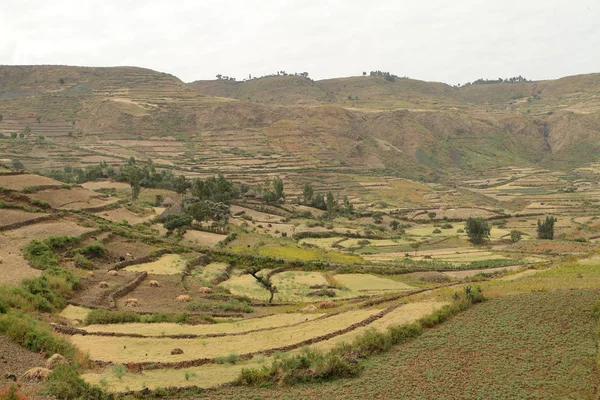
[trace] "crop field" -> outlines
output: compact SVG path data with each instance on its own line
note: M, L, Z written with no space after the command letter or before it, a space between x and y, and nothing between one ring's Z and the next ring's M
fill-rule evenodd
M31 222L39 219L43 219L49 216L49 214L41 213L35 213L25 212L20 210L4 209L0 209L0 229L5 226L9 226L15 224L22 223L27 221Z
M157 216L154 211L141 215L133 212L125 208L118 208L100 212L95 214L105 219L115 222L119 222L125 220L130 224L134 224L143 223L149 221L153 218Z
M356 330L340 335L328 340L323 341L310 345L310 348L327 350L334 347L341 342L350 343L359 335L363 334L368 330L373 329L383 331L390 326L397 325L401 325L411 323L421 318L431 314L436 310L448 304L447 302L431 302L425 301L405 304L366 326L357 328Z
M597 290L579 290L541 293L532 293L500 298L475 307L441 326L413 340L369 361L366 369L359 377L348 381L341 380L310 386L259 388L227 388L205 394L209 399L254 399L259 397L280 398L371 398L389 398L390 392L400 398L438 399L443 398L478 399L528 399L532 398L555 399L593 399L597 383L595 322L591 315L592 306L600 294Z
M88 352L92 360L109 361L118 363L139 362L177 362L205 358L212 358L234 354L239 354L253 353L296 344L315 337L331 333L363 320L382 310L357 310L347 312L327 318L326 320L308 321L299 326L277 328L270 330L268 336L263 332L248 333L237 337L233 340L228 337L211 337L203 339L134 338L128 337L98 337L75 335L71 337L72 342L83 351ZM171 350L175 348L181 348L184 354L172 355Z
M191 244L196 245L208 247L213 247L221 241L225 239L226 235L217 234L213 233L194 230L188 230L183 237L184 241L186 241Z
M101 207L116 203L117 199L102 199L95 193L86 189L74 187L70 189L58 189L44 190L28 195L31 199L36 199L45 201L50 204L53 208L62 209L83 209Z
M415 289L403 283L389 279L367 274L339 274L334 276L335 280L339 282L344 287L355 293L360 293L393 290L409 290Z
M60 187L61 183L52 179L45 177L37 175L27 174L23 174L19 175L0 175L0 187L10 190L18 191L22 191L27 188L41 187Z
M162 256L157 260L152 262L134 265L125 268L124 270L132 272L148 272L149 274L168 275L180 274L183 270L185 266L185 262L179 254L167 254Z
M48 221L25 226L7 231L3 232L8 238L20 239L28 241L32 239L42 239L48 236L54 235L79 236L94 231L94 229L78 225L77 223L67 220L58 220L54 221Z
M141 334L145 336L154 336L158 337L166 335L196 335L200 336L205 335L226 334L230 335L243 333L258 330L267 330L307 322L325 315L325 314L314 313L310 314L304 313L286 313L274 315L254 318L249 318L232 322L224 322L216 324L194 325L187 325L171 323L162 323L150 324L134 323L95 325L89 325L84 328L89 332L111 332L131 334Z

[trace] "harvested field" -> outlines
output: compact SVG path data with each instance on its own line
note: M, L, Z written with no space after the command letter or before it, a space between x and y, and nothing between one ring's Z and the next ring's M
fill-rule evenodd
M221 263L210 263L208 265L196 268L193 273L200 278L206 281L211 282L218 276L225 272L229 264Z
M183 239L191 244L197 245L205 247L213 247L221 241L226 238L226 235L217 234L209 232L188 229L183 238Z
M103 271L96 271L93 277L87 276L80 279L80 285L82 286L82 290L77 291L71 299L72 303L92 308L99 307L108 307L108 295L129 282L135 279L138 274L132 273L125 271L119 271L118 275L113 276L107 274ZM104 281L108 283L108 288L100 288L99 283Z
M114 198L107 198L105 199L98 197L98 194L83 188L75 187L71 189L59 189L43 190L26 196L32 199L39 199L48 202L53 208L70 210L77 209L87 209L107 206L108 205L117 203L119 201Z
M152 262L134 265L126 267L124 270L132 272L148 272L149 274L166 275L172 275L179 274L185 269L185 261L177 254L165 254L157 260Z
M48 236L55 235L78 236L94 231L94 229L80 226L73 222L66 220L56 220L54 221L49 221L26 226L4 232L5 235L11 238L32 240L33 239L42 239Z
M111 392L122 392L130 390L138 391L147 388L152 390L163 387L187 387L194 386L202 388L209 388L234 381L239 375L243 368L259 367L261 364L257 362L246 362L242 364L225 364L221 365L213 364L187 368L185 370L179 369L163 369L145 370L140 373L127 373L119 380L113 372L111 367L107 367L102 373L91 373L83 374L82 378L90 384L99 385L101 381L105 383L105 388Z
M144 215L137 214L132 212L125 208L118 208L96 213L99 217L115 222L119 222L124 220L133 225L134 224L143 223L149 221L157 215L153 213L151 213Z
M358 310L343 313L329 318L324 322L319 320L307 322L298 327L282 327L271 330L267 336L264 332L250 333L236 337L234 341L227 337L220 337L201 339L136 338L122 337L96 337L76 335L72 336L73 343L83 351L89 353L92 360L110 361L118 363L154 361L159 362L175 362L205 358L211 358L228 355L234 353L238 355L266 350L295 344L314 337L331 333L363 320L382 310ZM184 353L180 355L171 355L170 351L174 348L182 348Z
M482 269L459 271L446 271L442 273L445 275L454 278L459 279L463 279L474 276L480 274L489 274L498 272L511 271L516 271L524 267L520 265L516 265L514 266L503 267L495 268Z
M29 241L25 238L15 239L8 236L4 232L0 232L0 258L2 259L2 263L0 263L0 284L6 284L17 285L24 279L41 276L41 271L31 268L28 261L23 258L22 251L22 247Z
M309 347L327 350L331 349L337 344L341 342L351 343L356 336L362 334L369 329L374 329L382 331L390 326L410 323L431 314L436 310L449 303L443 302L417 302L406 304L389 313L365 327L360 327L355 330L328 340L316 343Z
M136 298L139 302L139 306L135 308L136 312L175 313L180 313L186 311L186 305L190 303L176 301L176 298L181 295L189 295L192 301L200 301L205 298L197 291L201 285L193 280L186 280L186 287L182 283L181 274L149 274L144 282L127 295L117 300L117 308L123 310L132 310L124 305L127 298ZM159 282L160 287L156 288L149 285L150 280L155 280Z
M299 323L309 321L324 315L324 314L287 313L257 318L251 318L235 322L201 325L188 325L169 323L141 324L136 323L97 325L89 325L84 329L89 332L103 332L134 333L149 336L179 335L186 334L200 335L229 334L241 333L261 329L271 329Z
M231 214L234 215L243 212L247 216L251 217L253 221L263 222L268 223L282 223L284 218L277 215L270 214L257 211L247 208L234 205L231 208Z
M81 186L89 190L113 189L120 190L130 190L130 186L128 183L122 182L97 181L99 182L84 182Z
M10 226L14 224L18 224L30 222L40 219L46 219L50 214L38 213L31 213L20 210L8 209L0 209L0 230L4 227Z
M0 187L10 190L18 191L22 191L26 188L31 187L35 187L39 186L44 187L60 187L61 183L53 179L37 175L29 174L22 174L18 175L0 175Z
M594 289L526 294L496 299L475 307L417 338L369 361L369 367L358 377L351 380L338 380L311 386L300 385L289 387L260 388L238 387L223 388L206 394L209 399L301 398L306 399L341 398L350 399L388 399L393 392L395 398L420 399L557 399L593 399L599 380L595 370L596 362L596 329L591 310L600 293Z
M415 288L394 280L367 274L338 274L333 277L343 286L349 289L353 292L365 294L370 292L374 292L394 290L410 290Z
M541 272L541 270L537 270L531 269L525 271L514 274L513 274L499 278L500 280L507 281L512 281L528 276L534 275L540 272Z

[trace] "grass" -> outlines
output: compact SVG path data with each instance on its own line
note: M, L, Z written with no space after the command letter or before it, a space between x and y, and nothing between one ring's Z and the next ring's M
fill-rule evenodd
M117 337L97 337L76 335L72 337L73 343L83 351L88 352L92 360L104 360L119 363L151 361L181 361L202 358L212 358L225 356L232 353L241 354L256 352L298 343L311 338L333 332L365 319L381 310L357 310L343 313L323 320L309 321L299 326L277 328L269 331L268 335L263 332L250 333L233 338L227 337L220 337L200 339L139 338ZM171 355L170 351L174 348L180 348L185 352L181 355Z
M88 312L85 318L84 322L86 325L134 323L143 323L147 324L154 323L184 323L189 319L189 314L185 313L175 314L138 314L134 312L99 309L93 309Z

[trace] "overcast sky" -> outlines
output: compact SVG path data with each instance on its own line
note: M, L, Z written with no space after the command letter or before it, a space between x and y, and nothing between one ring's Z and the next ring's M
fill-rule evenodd
M59 64L93 66L131 65L145 67L173 74L185 81L212 79L219 73L240 79L282 70L289 72L307 72L315 79L350 76L377 69L412 78L456 84L477 79L522 75L530 79L545 79L600 71L600 0L331 0L77 0L0 0L0 64Z

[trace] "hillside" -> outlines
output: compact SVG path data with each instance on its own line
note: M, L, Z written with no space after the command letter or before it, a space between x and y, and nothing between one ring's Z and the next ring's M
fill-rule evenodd
M551 81L473 85L457 88L443 84L397 77L392 83L381 77L356 77L314 81L300 76L277 76L238 82L221 80L184 83L172 75L134 67L95 68L56 66L1 66L0 71L0 132L10 139L11 133L25 138L0 140L0 158L8 162L17 158L29 169L46 171L65 166L85 166L104 160L116 166L131 157L153 160L156 165L177 170L189 176L220 171L234 178L251 184L278 175L285 175L296 185L302 185L308 171L331 183L344 174L399 176L425 180L452 180L461 176L475 176L491 168L511 166L570 170L596 162L600 144L600 74L582 75Z

